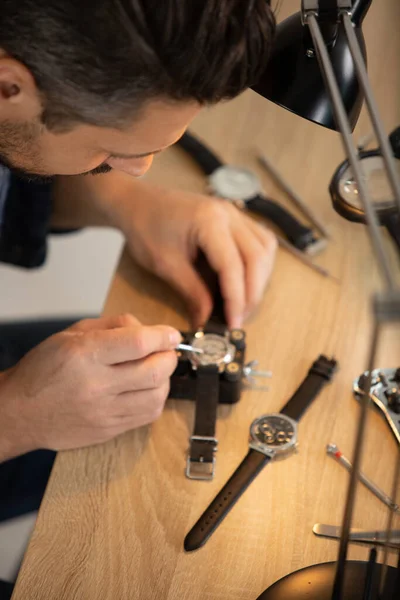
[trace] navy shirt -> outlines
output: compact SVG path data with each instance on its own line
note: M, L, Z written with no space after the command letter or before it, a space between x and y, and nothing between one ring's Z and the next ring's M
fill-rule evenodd
M10 171L4 166L0 165L0 232L3 219L4 208L10 184Z
M51 183L40 183L32 182L21 179L0 164L0 261L26 268L33 268L41 266L45 262L47 247L47 236L50 231L51 205Z

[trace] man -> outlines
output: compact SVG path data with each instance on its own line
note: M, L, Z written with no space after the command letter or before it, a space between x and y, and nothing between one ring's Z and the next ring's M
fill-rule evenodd
M238 328L260 300L271 270L276 246L272 235L229 204L200 195L154 187L136 179L146 173L155 155L175 143L201 108L234 97L257 80L266 62L274 30L274 19L267 0L83 0L2 0L0 26L0 260L28 267L39 266L45 257L45 237L50 227L75 228L98 224L116 226L124 233L133 259L174 286L187 300L195 327L203 324L210 313L213 300L193 266L198 252L203 251L219 278L228 324ZM174 350L180 339L178 330L164 326L145 327L132 315L81 321L45 340L0 373L0 467L0 486L4 491L0 513L19 514L24 504L10 488L20 456L39 457L32 451L70 449L103 442L131 429L153 422L161 413L168 393L169 379L178 362Z

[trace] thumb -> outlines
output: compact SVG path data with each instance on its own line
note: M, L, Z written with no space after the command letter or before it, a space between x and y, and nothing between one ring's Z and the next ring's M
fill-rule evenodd
M197 328L203 325L208 319L211 313L213 305L213 301L210 293L206 285L191 263L180 256L175 255L173 261L171 261L170 267L163 274L163 278L182 295L188 305L191 316L192 325Z

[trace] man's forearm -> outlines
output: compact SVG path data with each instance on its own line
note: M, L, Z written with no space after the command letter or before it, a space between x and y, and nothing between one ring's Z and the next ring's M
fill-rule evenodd
M16 426L14 427L6 406L5 393L3 389L3 384L6 376L6 372L0 372L0 463L4 462L20 454L24 453L24 450L18 448L18 442L20 442Z
M103 175L61 176L56 178L53 189L53 211L51 223L53 227L62 228L77 228L93 226L121 228L120 217L122 203L128 201L133 203L145 185L131 177L119 172L111 172Z

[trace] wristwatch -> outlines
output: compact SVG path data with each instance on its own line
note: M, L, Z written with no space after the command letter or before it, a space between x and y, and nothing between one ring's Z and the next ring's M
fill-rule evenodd
M195 418L193 432L190 438L190 443L187 460L186 475L189 479L213 480L215 469L215 454L217 450L218 442L216 435L217 409L220 396L220 379L225 370L226 366L234 361L236 348L230 341L230 332L226 329L222 332L218 324L215 328L210 321L203 330L197 331L189 342L192 346L203 350L203 354L188 353L192 368L195 374ZM245 333L238 330L239 334Z
M193 394L195 402L195 413L194 426L190 441L186 467L187 478L209 481L213 479L215 470L215 454L217 450L218 442L216 435L217 410L222 392L228 393L230 402L236 402L240 397L245 345L245 333L242 329L229 331L224 312L224 304L216 273L211 269L204 254L200 253L196 263L196 269L208 287L213 299L213 308L211 316L204 327L193 333L184 334L185 343L202 350L202 354L187 353L180 365L181 372L171 379L171 393L177 392L177 378L182 384L181 391ZM182 372L186 365L186 378Z
M184 541L184 550L191 551L198 549L206 542L253 480L270 461L290 456L297 449L297 436L298 422L311 403L317 396L325 385L330 382L337 368L337 363L335 359L329 359L321 354L311 367L306 378L291 398L279 413L268 414L255 419L251 425L250 430L249 450L245 458L187 535Z
M216 435L217 409L219 403L233 404L239 401L244 384L249 384L254 387L256 377L271 377L271 372L256 370L257 360L245 364L246 342L245 330L239 329L229 329L224 314L224 304L216 274L210 267L204 254L200 253L195 265L196 269L208 287L213 299L213 308L211 316L205 326L194 332L181 332L185 344L201 349L204 353L180 352L178 365L170 380L169 398L195 401L195 410L194 427L191 437L186 466L186 476L191 479L212 480L215 470L215 454L217 450L218 442Z
M176 143L193 158L208 178L209 188L212 194L230 201L237 205L241 209L246 209L273 222L296 248L314 254L320 249L320 241L314 235L313 231L299 222L293 215L276 202L263 195L261 181L255 173L245 168L223 164L220 158L215 154L201 141L187 131Z

